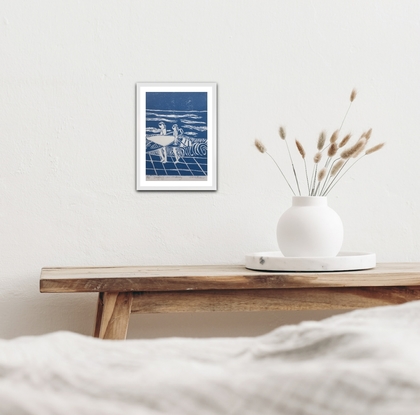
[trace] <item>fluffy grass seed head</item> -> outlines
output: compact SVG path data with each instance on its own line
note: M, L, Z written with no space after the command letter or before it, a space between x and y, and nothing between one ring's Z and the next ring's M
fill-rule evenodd
M326 136L325 131L322 131L319 136L317 146L317 148L320 152L323 148L326 140Z
M257 139L256 138L254 143L256 147L261 153L265 153L266 152L266 148L262 142L259 140Z
M339 159L333 166L331 170L331 177L335 176L341 168L345 162L345 160L343 159Z
M350 96L350 102L353 102L357 95L357 90L355 89L353 89Z
M345 146L347 144L351 137L351 134L347 134L341 141L339 144L339 148L341 148Z
M298 150L303 159L304 159L306 154L304 149L301 143L296 139L295 142Z
M318 181L320 182L325 178L327 171L327 170L325 167L321 169L318 174Z
M365 140L369 140L371 136L372 132L372 128L370 128L364 135L364 137L367 139Z
M386 143L383 143L379 144L373 147L368 149L369 150L366 150L365 154L368 155L373 153L381 149L385 144Z
M322 153L319 151L315 154L314 159L314 163L317 164L318 164L322 157Z
M279 129L279 134L281 139L285 140L286 138L286 132L284 127L282 125Z
M342 159L347 159L354 156L359 150L363 149L366 144L366 140L365 138L361 138L358 142L351 147L343 151L340 156L341 156Z
M334 143L336 142L338 138L339 132L337 129L331 136L330 139L330 143Z
M338 151L338 147L337 142L336 144L335 142L331 144L328 149L328 155L329 157L333 157L337 152Z
M365 148L367 143L367 139L365 138L361 139L363 140L364 144L359 147L357 151L355 151L355 153L350 157L354 158L356 158L363 152ZM360 139L359 141L361 141Z

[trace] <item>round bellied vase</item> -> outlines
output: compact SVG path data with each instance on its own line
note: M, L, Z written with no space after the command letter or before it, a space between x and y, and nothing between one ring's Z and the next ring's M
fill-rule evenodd
M292 206L282 214L278 222L277 229L277 237L279 249L285 257L335 257L340 251L343 241L343 224L338 214L328 206L327 197L321 196L294 196L292 200Z

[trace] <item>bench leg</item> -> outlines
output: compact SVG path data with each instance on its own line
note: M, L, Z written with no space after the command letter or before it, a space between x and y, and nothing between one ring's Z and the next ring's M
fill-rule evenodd
M100 330L102 317L103 311L103 299L104 293L100 292L98 296L97 309L94 331L93 337L99 338L99 334Z
M126 338L131 310L133 295L131 292L107 292L105 293L100 293L98 299L97 316L95 326L94 337L98 337L104 339L124 340Z

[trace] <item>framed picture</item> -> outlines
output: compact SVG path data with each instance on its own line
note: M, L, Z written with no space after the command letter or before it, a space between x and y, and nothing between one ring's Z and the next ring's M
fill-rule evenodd
M136 188L141 191L160 190L179 190L186 191L195 190L200 191L207 190L212 191L217 190L217 119L216 115L217 92L215 83L136 83Z

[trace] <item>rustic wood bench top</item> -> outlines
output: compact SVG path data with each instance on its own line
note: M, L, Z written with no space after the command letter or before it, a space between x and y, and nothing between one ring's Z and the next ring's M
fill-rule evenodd
M420 299L420 263L382 263L370 270L339 272L277 272L253 271L239 265L169 266L80 267L42 268L40 280L40 292L48 293L99 292L99 297L95 336L103 338L125 338L127 330L130 313L152 313L198 311L242 311L316 309L350 309L400 303Z
M252 271L240 265L171 266L136 266L114 267L82 267L42 268L40 282L41 292L84 292L121 291L158 291L222 289L300 288L318 287L354 287L420 285L420 263L381 263L375 269L358 271L314 273Z

